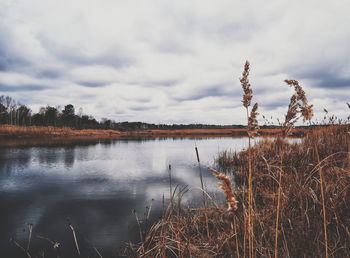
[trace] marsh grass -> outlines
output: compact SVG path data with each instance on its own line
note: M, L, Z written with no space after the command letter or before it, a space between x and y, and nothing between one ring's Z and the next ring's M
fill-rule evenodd
M300 118L310 122L313 115L312 105L308 103L305 92L296 80L286 80L287 85L293 87L295 92L291 97L284 123L281 123L280 134L274 139L265 139L251 147L250 140L258 132L257 114L257 103L250 108L253 95L248 78L249 72L249 62L246 62L241 80L244 93L242 102L247 114L247 130L249 138L249 148L238 153L222 152L217 159L217 165L224 171L234 171L236 188L233 190L230 178L216 170L211 169L214 175L221 181L220 185L226 195L226 205L208 205L198 209L183 208L178 201L178 205L170 204L163 216L144 236L145 240L139 243L138 248L126 248L127 256L144 257L350 257L350 180L349 125L338 123L311 128L299 143L291 143L287 137L293 132L295 124Z
M279 257L324 257L326 245L329 257L350 257L350 174L346 139L347 135L347 126L333 126L312 131L299 143L290 143L288 139L280 138L273 140L269 139L263 140L251 148L251 153L254 158L252 164L254 169L253 180L253 200L255 209L254 216L254 253L256 257L274 257L276 250L276 207L279 198L279 220L277 249ZM234 196L237 201L237 210L232 209L228 210L224 205L209 205L203 208L192 209L181 206L181 202L176 202L168 208L159 222L153 225L137 248L129 248L125 254L129 256L140 257L241 257L249 255L249 247L244 240L246 235L247 202L244 198L248 190L242 187L244 181L248 181L248 164L249 154L247 150L239 153L225 153L229 168L235 172L236 187L234 191ZM320 169L322 169L322 180L324 184L324 196L322 199L322 188L320 182ZM326 221L328 244L324 240L324 221Z

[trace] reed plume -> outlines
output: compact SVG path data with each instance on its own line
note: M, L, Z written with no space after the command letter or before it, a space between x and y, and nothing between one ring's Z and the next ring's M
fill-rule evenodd
M254 136L258 134L259 124L258 126L257 116L259 113L257 111L258 107L258 103L255 103L255 104L252 109L248 118L248 136L253 138Z
M285 80L285 83L290 86L294 88L295 92L292 96L289 103L288 110L285 116L285 120L282 126L282 132L284 136L286 136L290 134L290 132L300 117L303 117L303 121L309 121L312 119L313 115L313 105L309 105L308 102L305 92L299 84L300 83L296 80ZM300 116L297 115L300 114Z
M253 94L252 90L250 87L249 79L248 78L250 70L250 65L249 61L246 61L244 68L244 70L242 74L242 78L240 78L240 81L244 92L243 99L243 106L247 108L251 105L251 101Z
M219 185L223 190L226 196L226 203L228 207L227 211L234 211L238 209L238 205L237 207L238 202L235 197L233 188L232 187L232 183L229 177L226 175L212 168L208 168L215 176L218 179L222 181L219 184Z

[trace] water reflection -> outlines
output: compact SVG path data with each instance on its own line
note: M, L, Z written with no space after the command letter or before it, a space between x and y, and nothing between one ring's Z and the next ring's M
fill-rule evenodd
M106 256L114 254L123 243L137 237L135 218L132 213L133 208L141 215L154 199L152 213L156 219L161 213L163 195L169 198L169 188L168 165L171 163L172 185L188 186L191 191L183 197L186 205L195 205L196 198L201 196L198 166L193 146L198 146L202 164L203 177L209 191L221 198L222 196L216 180L204 167L212 164L218 152L226 149L239 150L248 146L245 138L175 139L174 138L148 140L140 139L105 140L82 145L16 148L12 147L0 148L0 226L2 234L0 234L0 250L9 257L16 257L18 249L8 242L11 236L15 237L22 244L26 242L27 233L23 231L27 223L34 223L35 235L42 235L62 243L62 251L67 257L74 253L74 242L68 226L68 220L72 222L76 229L82 245L86 247L84 252L88 256L92 245L99 249ZM53 250L45 241L34 239L32 250L46 249L47 257ZM19 252L19 256L24 256Z

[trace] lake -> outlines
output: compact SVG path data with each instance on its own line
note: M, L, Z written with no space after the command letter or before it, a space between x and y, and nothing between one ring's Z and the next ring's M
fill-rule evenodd
M36 254L43 249L46 257L57 257L57 252L48 239L61 243L59 250L62 257L75 256L76 252L73 236L69 223L74 226L83 256L98 257L94 247L105 257L114 257L127 241L138 241L138 229L133 209L139 218L143 218L147 207L151 207L151 222L161 216L163 207L169 201L169 164L171 164L171 173L172 189L176 186L188 186L189 191L184 195L183 204L191 206L196 206L201 197L198 165L194 147L198 146L204 181L208 191L219 201L225 200L217 185L217 181L205 167L213 165L215 158L220 151L227 150L238 151L247 147L247 138L202 138L198 139L186 138L167 138L142 140L132 139L99 141L86 143L33 147L0 147L0 247L1 257L25 257L24 252L9 239L13 238L20 245L26 249L28 234L28 223L33 224L33 229L30 252Z

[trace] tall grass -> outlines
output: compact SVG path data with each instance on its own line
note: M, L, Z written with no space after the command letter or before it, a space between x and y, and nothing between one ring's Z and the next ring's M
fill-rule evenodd
M250 72L250 62L246 61L242 75L240 81L244 92L242 101L243 105L246 110L247 122L247 131L249 139L248 140L248 215L247 219L248 225L248 237L249 253L249 257L254 257L254 223L253 218L254 220L253 209L253 194L252 165L251 144L251 140L257 133L259 128L257 120L257 114L258 105L259 104L255 103L251 110L249 115L249 109L251 105L251 101L253 96L253 92L250 85L248 77Z

